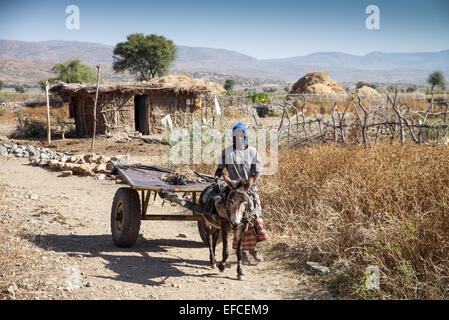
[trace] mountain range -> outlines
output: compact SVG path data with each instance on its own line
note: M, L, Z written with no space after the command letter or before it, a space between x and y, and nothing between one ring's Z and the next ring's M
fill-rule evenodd
M364 81L390 83L399 82L421 84L425 82L430 71L440 70L449 77L449 50L436 52L394 53L374 52L361 56L338 52L320 52L307 55L280 59L258 59L235 51L202 47L178 46L178 53L177 58L173 64L171 70L176 73L184 72L189 73L199 72L286 82L294 82L310 71L327 71L332 79L342 82L351 82ZM34 81L36 77L41 77L46 73L50 74L51 65L75 57L81 58L85 64L94 65L100 62L106 69L105 77L109 80L129 80L133 78L129 75L115 74L112 70L112 59L113 46L96 43L63 41L56 40L52 41L30 42L7 40L0 40L0 78L7 82L19 82ZM29 79L23 79L27 74L31 74ZM15 75L21 75L19 80Z

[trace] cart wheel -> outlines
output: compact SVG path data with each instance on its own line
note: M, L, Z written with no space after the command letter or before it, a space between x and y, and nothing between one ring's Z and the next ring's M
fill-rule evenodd
M198 230L201 238L204 243L204 244L208 245L208 242L206 228L205 223L204 225L203 221L198 221L197 226L198 224ZM221 230L219 236L217 240L217 244L221 243L222 241Z
M115 244L120 247L130 247L135 244L139 233L141 221L141 211L139 195L137 191L127 187L120 188L116 191L113 202L111 212L111 227L112 237Z

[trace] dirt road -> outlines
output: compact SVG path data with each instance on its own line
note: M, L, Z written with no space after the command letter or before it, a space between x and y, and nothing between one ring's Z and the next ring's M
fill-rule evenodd
M27 268L19 286L14 283L12 295L20 299L21 293L26 291L35 299L317 299L329 297L306 278L284 269L274 261L268 260L257 265L244 266L246 281L237 281L236 276L236 257L233 251L229 259L229 267L222 273L209 267L208 250L201 242L195 222L147 221L142 222L141 233L135 246L128 249L118 248L113 244L110 231L110 209L115 191L121 186L110 180L96 180L91 177L60 177L60 173L28 165L28 160L21 160L0 158L0 179L5 188L3 196L7 204L0 211L0 227L10 226L12 221L20 221L20 233L24 236L19 245L34 253L32 262L26 263L27 255L17 257L16 270ZM181 210L166 203L163 208L160 201L149 205L149 210L161 213ZM221 258L221 245L216 249ZM39 286L35 287L36 278L39 278Z

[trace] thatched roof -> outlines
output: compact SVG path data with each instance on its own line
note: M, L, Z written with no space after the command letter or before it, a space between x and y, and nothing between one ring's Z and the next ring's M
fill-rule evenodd
M113 82L100 83L98 90L101 93L109 93L113 92L139 94L146 94L156 92L168 92L193 94L197 93L214 94L219 94L224 91L225 91L223 87L215 83L211 82L208 83L202 80L190 78L184 75L177 75L158 78L155 78L145 82ZM63 82L59 82L50 88L50 92L67 95L72 95L95 94L97 89L96 84L90 84L74 83L68 84Z

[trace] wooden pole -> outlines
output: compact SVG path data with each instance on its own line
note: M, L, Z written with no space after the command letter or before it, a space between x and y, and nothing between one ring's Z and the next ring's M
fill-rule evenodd
M49 84L47 79L45 83L46 98L47 116L47 144L50 144L51 142L51 135L50 118L50 114L49 95Z
M95 67L97 67L97 84L95 100L93 114L93 132L91 146L91 151L95 150L94 149L95 140L96 130L96 114L98 95L99 88L100 70L100 64L99 64Z

